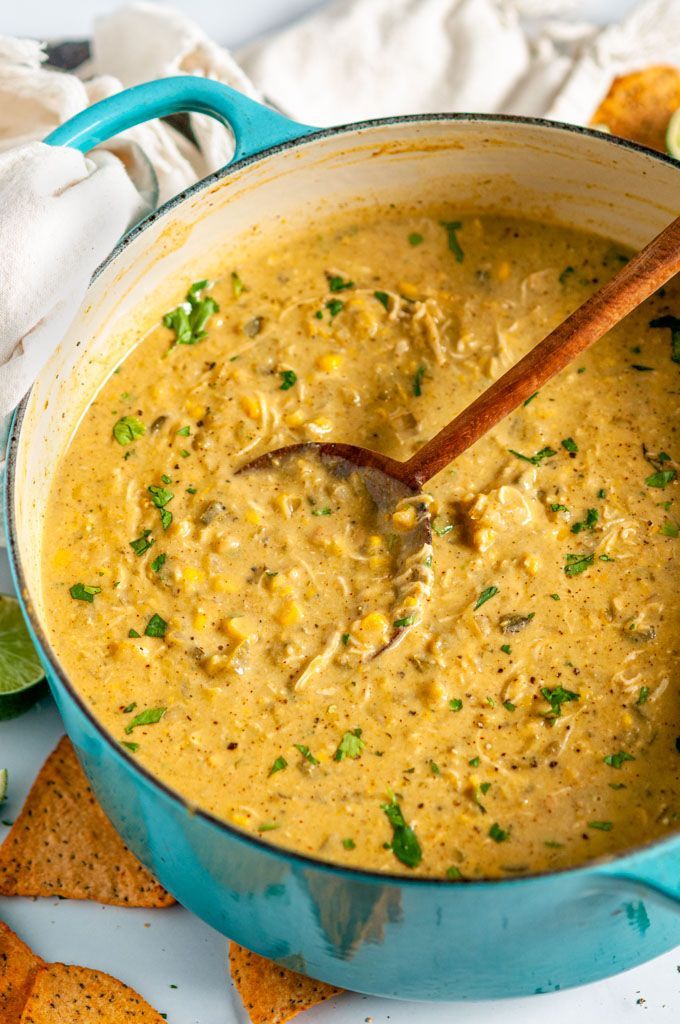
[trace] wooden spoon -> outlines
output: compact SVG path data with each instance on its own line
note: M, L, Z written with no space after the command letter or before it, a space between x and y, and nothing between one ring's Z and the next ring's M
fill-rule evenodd
M424 484L448 465L533 394L680 271L680 220L679 216L633 258L614 276L404 463L373 450L345 443L301 443L280 448L256 458L240 469L238 473L276 466L291 454L317 455L334 474L345 476L358 469L378 507L392 508L405 497L419 494ZM412 530L401 553L402 560L431 545L431 519L425 503L419 510L417 527ZM419 617L413 615L409 624L397 626L387 646L392 646Z

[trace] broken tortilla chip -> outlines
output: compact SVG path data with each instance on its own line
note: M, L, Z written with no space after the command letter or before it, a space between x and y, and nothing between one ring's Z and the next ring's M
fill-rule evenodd
M43 966L43 961L30 950L11 930L6 924L0 921L0 1021L4 1024L19 1024L21 1015L38 970Z
M135 1024L162 1024L164 1018L133 990L116 979L102 972L82 967L55 963L46 965L39 970L20 1019L20 1024L90 1024L95 1021L99 1024L124 1024L131 1021Z
M614 79L607 94L598 107L590 122L591 126L605 125L613 134L659 151L666 152L666 132L670 118L680 106L680 69L666 65L649 67Z
M284 1024L296 1015L342 992L343 990L282 967L254 953L235 943L231 943L229 953L230 968L233 981L253 1024Z
M126 847L98 805L68 738L64 736L43 766L33 785L20 814L0 849L0 894L5 896L54 897L91 900L108 904L149 908L169 906L175 902Z

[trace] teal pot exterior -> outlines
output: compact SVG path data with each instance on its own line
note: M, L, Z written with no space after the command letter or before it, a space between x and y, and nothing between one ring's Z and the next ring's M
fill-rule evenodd
M176 299L179 284L210 273L209 253L261 230L268 236L337 209L418 194L456 194L462 206L552 217L639 246L676 215L680 170L673 161L592 132L528 119L458 115L395 119L318 132L295 124L213 82L172 78L125 92L81 114L46 141L88 147L145 118L192 108L229 122L237 140L237 163L205 180L136 227L94 277L80 316L17 413L9 441L5 498L8 550L22 606L66 728L104 810L131 849L181 903L225 935L280 964L355 991L408 999L488 999L551 991L590 982L640 964L680 944L680 835L675 835L627 854L565 872L486 882L456 882L382 875L330 865L275 847L197 809L147 772L100 724L63 672L44 625L39 567L48 516L47 496L59 456L90 399L129 349Z

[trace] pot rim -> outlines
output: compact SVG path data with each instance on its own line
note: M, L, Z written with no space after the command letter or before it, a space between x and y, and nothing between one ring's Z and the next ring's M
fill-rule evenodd
M569 875L584 875L593 869L622 865L635 856L676 844L680 850L680 828L668 835L614 854L604 855L575 866L502 878L456 879L380 872L366 868L337 864L274 844L259 836L241 829L192 803L135 759L101 723L68 678L35 612L18 551L18 538L15 514L16 470L22 428L32 389L26 394L13 413L7 445L4 492L5 529L11 574L24 615L50 671L115 757L122 758L131 770L187 813L220 830L231 838L250 845L266 854L296 863L301 867L350 877L354 880L385 885L406 885L410 887L461 886L472 887L514 885ZM680 162L668 155L627 140L590 128L542 118L504 114L480 114L458 112L390 116L324 128L274 145L226 165L182 191L137 223L119 242L93 273L91 283L143 232L160 217L209 186L253 164L286 151L337 135L346 135L366 129L402 124L425 124L435 122L521 125L598 140L606 145L640 154L680 171ZM644 879L629 876L630 880L646 884Z

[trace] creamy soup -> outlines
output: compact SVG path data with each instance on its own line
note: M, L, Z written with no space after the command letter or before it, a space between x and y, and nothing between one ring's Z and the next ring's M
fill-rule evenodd
M388 211L316 225L304 235L226 255L219 281L198 281L112 375L88 410L58 468L44 544L44 597L51 640L71 680L103 724L134 758L197 806L277 844L327 860L376 870L470 879L564 868L669 833L680 825L680 762L678 560L680 517L677 480L680 299L675 287L660 293L431 482L416 501L400 495L383 507L360 474L326 466L302 451L279 466L234 475L249 460L281 445L320 440L350 441L404 460L626 262L626 253L606 240L538 222L437 210ZM433 518L432 547L411 543L425 511Z

